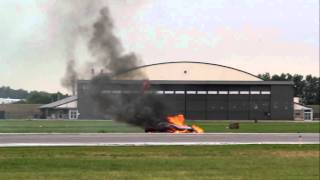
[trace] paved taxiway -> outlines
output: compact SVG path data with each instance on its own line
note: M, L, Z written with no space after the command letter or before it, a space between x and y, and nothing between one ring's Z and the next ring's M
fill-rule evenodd
M157 133L97 133L65 134L54 133L48 134L20 134L0 133L0 147L29 146L105 146L128 145L212 145L235 144L319 144L320 134L318 133L215 133L193 134L179 134Z

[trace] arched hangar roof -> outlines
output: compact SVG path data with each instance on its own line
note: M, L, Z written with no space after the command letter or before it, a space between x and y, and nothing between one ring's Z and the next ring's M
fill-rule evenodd
M191 62L182 61L178 62L170 62L160 63L142 66L135 68L129 70L120 74L118 74L116 79L120 79L125 80L134 77L135 80L139 80L142 78L134 74L144 73L149 80L155 80L178 81L263 81L263 80L254 75L244 71L234 68L226 66L215 64L200 62Z

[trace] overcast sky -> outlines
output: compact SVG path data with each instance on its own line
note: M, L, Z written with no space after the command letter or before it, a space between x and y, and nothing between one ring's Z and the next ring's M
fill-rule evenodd
M127 52L135 52L147 64L171 61L199 61L219 64L234 67L255 74L268 72L272 74L286 72L291 73L319 75L319 0L313 0L175 0L110 0L105 4L109 5L116 26L115 32L122 42ZM79 9L87 7L90 1L70 0L68 4L63 0L0 0L0 85L8 86L30 90L43 90L53 92L60 91L67 92L61 85L61 79L65 72L67 56L65 39L69 38L70 26L77 24L90 24L98 15L98 11L87 14L78 19L71 16ZM89 60L90 56L86 51L86 43L79 40L75 49L75 58L81 62ZM87 2L85 6L79 4Z

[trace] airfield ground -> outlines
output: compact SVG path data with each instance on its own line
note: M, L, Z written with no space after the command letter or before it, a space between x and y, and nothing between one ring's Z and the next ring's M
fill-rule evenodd
M86 179L182 179L272 179L295 179L299 180L308 179L319 179L319 145L230 145L228 146L157 146L101 147L41 147L19 148L0 148L0 179L22 179L26 180L43 179L49 180L54 179L75 179L79 180Z
M231 145L209 146L120 146L92 147L0 147L0 179L22 179L26 180L43 179L49 180L54 179L75 179L79 180L86 179L173 179L288 179L319 179L320 148L319 144L310 145L302 144L294 145ZM120 132L124 133L135 132L144 132L143 129L112 121L70 120L0 120L0 133L107 133ZM319 122L240 122L240 129L236 130L227 129L229 121L197 121L196 124L204 128L206 132L271 133L319 133ZM189 120L188 124L193 124Z
M138 132L144 132L143 128L134 127L124 123L120 123L112 121L92 120L0 120L0 133L53 133L51 132L60 133L113 133L118 132L122 133L131 132L131 133ZM230 121L197 121L193 122L189 121L187 123L191 125L193 123L205 129L205 132L217 133L224 132L249 133L298 133L296 132L305 133L320 133L320 125L319 121L317 122L267 122L266 121L256 123L247 121L243 122L239 121L240 123L240 129L236 129L232 130L227 128Z

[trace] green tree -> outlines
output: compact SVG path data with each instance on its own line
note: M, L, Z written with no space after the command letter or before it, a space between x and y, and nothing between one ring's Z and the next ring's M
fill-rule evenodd
M305 103L310 104L319 104L319 78L315 77L314 77L311 75L307 75L305 79L304 99L303 99Z
M260 74L257 76L264 80L281 81L293 81L294 83L294 96L296 97L300 97L305 104L320 104L320 89L319 84L320 82L319 77L315 77L311 75L307 75L305 78L303 75L296 74L292 75L288 73L282 73L279 75L275 74L271 76L271 79L269 73L263 73L265 74Z
M16 89L12 89L9 87L4 86L0 87L0 98L7 98L22 99L26 98L28 95L29 94L28 91L22 89L14 90Z
M289 81L293 81L293 76L291 74L287 73L286 76L286 80Z
M270 74L269 73L265 73L263 74L258 74L258 77L262 79L267 81L270 80L271 80Z
M68 94L63 94L60 92L55 93L51 93L40 91L33 91L29 92L25 90L21 89L16 90L6 86L2 86L1 88L0 86L0 98L6 98L25 99L23 100L15 103L17 104L21 103L26 104L46 104L52 102L68 97Z
M52 102L52 99L50 94L46 92L42 92L32 91L28 97L26 99L26 103L31 104L46 104Z
M63 94L59 92L51 94L51 97L52 101L57 101L64 98L68 97L68 94Z
M295 97L299 97L303 99L304 99L304 92L303 94L305 87L305 80L304 82L303 77L302 75L294 74L292 79L294 83L294 95Z
M271 80L278 81L286 81L287 79L287 75L283 73L279 75L276 74L271 77Z

